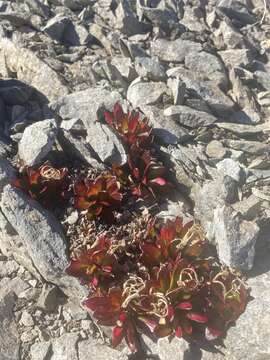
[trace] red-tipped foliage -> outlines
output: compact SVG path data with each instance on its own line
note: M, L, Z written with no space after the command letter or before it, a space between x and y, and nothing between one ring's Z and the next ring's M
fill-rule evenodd
M206 245L200 227L192 222L184 224L180 218L164 223L150 219L148 228L138 237L134 233L133 248L133 253L126 252L125 266L126 272L120 276L116 267L112 266L109 281L103 281L103 288L100 282L99 290L88 298L84 303L101 325L113 326L112 345L117 346L124 338L133 352L138 349L138 334L144 332L158 338L169 336L183 337L188 340L205 337L209 341L225 334L228 327L245 309L248 294L245 285L236 273L226 268L221 267L211 258L203 256L203 249ZM123 262L123 256L119 262L118 252L114 253L116 264ZM137 267L132 266L130 262L137 263Z
M155 197L156 195L167 192L171 185L167 179L168 170L153 157L151 155L150 151L145 151L139 154L133 153L128 157L128 164L131 175L132 180L131 185L133 195L144 198L151 196Z
M111 244L109 240L105 237L100 237L97 241L87 252L82 254L76 259L72 259L66 271L69 275L80 278L82 282L90 284L95 287L99 286L100 280L106 281L113 276L113 270L116 265L116 259L114 255L110 252L111 248Z
M151 129L146 118L140 119L140 114L137 112L131 111L133 112L124 113L122 108L120 104L116 103L113 108L113 112L106 111L104 114L105 119L108 124L115 129L115 130L123 140L130 150L148 146L152 142Z
M51 166L48 161L38 168L30 167L26 168L23 174L18 175L17 179L12 182L13 186L17 187L21 189L34 199L40 202L43 206L47 208L52 209L57 206L62 205L67 200L67 196L69 184L69 180L67 176L68 171L67 168L60 168L58 169Z
M74 184L75 202L75 207L80 210L87 210L90 217L100 216L105 213L111 213L112 210L121 203L122 199L122 195L120 191L120 184L117 180L115 176L109 175L101 175L94 180L86 179L79 181Z

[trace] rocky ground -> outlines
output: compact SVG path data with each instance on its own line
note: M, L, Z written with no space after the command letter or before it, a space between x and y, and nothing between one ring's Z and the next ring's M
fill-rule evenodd
M126 359L130 356L127 349L114 350L109 347L107 337L79 305L86 292L85 288L64 273L68 260L66 240L59 222L38 204L11 188L8 184L14 176L14 165L36 165L60 152L66 159L100 169L113 163L123 164L126 160L126 153L117 136L105 125L99 121L105 108L110 109L117 100L125 107L137 108L150 119L163 161L173 166L177 177L178 200L160 205L162 216L180 215L187 218L194 217L201 222L210 242L215 243L220 261L246 272L252 296L246 311L229 331L224 343L211 347L174 340L169 344L165 339L156 344L145 338L146 352L149 358L164 360L222 360L270 360L269 328L270 284L270 143L270 28L269 3L262 0L13 0L1 0L0 5L0 186L1 191L0 214L0 360L89 360ZM138 354L137 359L144 359L146 355Z

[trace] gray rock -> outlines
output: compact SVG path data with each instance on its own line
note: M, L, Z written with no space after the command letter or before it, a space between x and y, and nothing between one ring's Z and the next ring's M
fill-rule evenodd
M37 308L42 310L46 312L55 312L60 304L61 300L63 300L63 296L57 287L50 285L44 284L40 295L37 301L36 306Z
M219 259L228 266L243 270L249 270L252 268L255 254L255 244L259 232L259 228L255 223L242 220L240 215L234 211L232 207L225 204L223 207L219 207L214 210L213 224L215 237Z
M138 0L137 3L137 13L140 19L144 17L148 19L153 25L153 26L158 27L165 31L166 32L168 32L175 27L175 26L178 22L178 18L176 12L174 11L168 5L165 9L165 5L163 8L161 6L157 7L151 6L143 6L143 2L142 0Z
M0 278L7 277L11 277L11 275L18 271L19 267L19 266L16 261L12 260L8 260L10 261L6 261L0 262L1 266L0 271Z
M169 78L167 82L168 87L171 89L173 96L174 101L174 105L183 105L184 103L186 91L186 87L185 83L181 81L179 77L175 77L177 78Z
M48 35L53 39L58 41L61 42L63 38L65 30L66 30L67 26L69 26L70 22L69 18L58 13L55 17L51 18L43 28L42 31L46 33Z
M214 42L217 48L224 48L230 49L245 48L245 39L243 35L237 29L233 27L227 19L226 20L221 22L219 27L214 33Z
M241 66L245 67L249 65L253 59L253 58L251 50L247 49L229 49L231 50L219 51L218 53L225 65L230 68Z
M163 80L166 76L165 69L161 64L158 58L156 57L148 58L150 57L137 57L135 60L135 68L138 75L142 77L146 77L150 80L157 81Z
M239 163L231 159L228 158L218 162L216 166L219 172L225 176L226 175L230 176L232 178L239 183L241 183L243 184L245 180L245 174L244 169L240 167Z
M255 73L255 77L257 81L266 91L270 91L270 74L269 72L257 71Z
M204 76L206 80L213 80L215 81L224 88L226 88L228 81L223 64L217 57L212 54L208 53L204 51L202 51L195 55L192 53L190 53L185 56L185 66L194 72Z
M204 21L204 14L202 10L199 6L185 6L184 16L181 20L181 24L185 26L190 31L192 31L200 33L208 30Z
M18 338L18 333L16 325L14 316L13 309L15 303L13 294L10 293L4 297L0 301L0 319L1 323L0 334L0 350L1 358L4 360L12 359L13 360L20 360L20 346Z
M196 72L187 69L182 66L178 66L167 71L167 76L179 77L185 84L187 89L189 90L189 94L192 95L196 98L200 97L209 107L214 113L221 117L226 117L229 115L231 115L234 109L234 104L232 100L222 91L218 83L219 83L221 79L219 74L217 78L210 76L211 80L206 76L204 72ZM194 96L193 93L197 94ZM223 82L223 87L225 84Z
M45 280L59 285L64 292L69 295L81 299L86 293L86 289L81 286L75 278L70 277L65 274L65 270L68 264L67 252L67 246L63 231L60 225L56 220L53 215L44 209L36 202L28 197L19 190L7 185L4 189L0 206L5 217L12 225L22 240L24 249L35 265L36 268Z
M223 159L225 156L227 152L227 151L224 147L221 142L216 140L212 140L211 143L210 141L206 147L206 153L210 158L219 159Z
M84 162L95 168L105 169L104 168L103 164L95 158L95 153L92 147L82 137L80 138L73 136L71 132L62 129L58 135L58 139L65 153L69 156L74 159L79 159ZM64 123L68 121L63 121Z
M236 2L232 0L219 0L217 6L219 10L220 10L231 19L233 18L241 24L252 24L256 21L256 16L249 12L247 5L245 2L238 1Z
M194 210L196 218L200 221L205 231L207 239L212 242L214 241L213 210L218 207L221 207L225 204L232 204L238 200L238 186L235 180L228 176L218 176L215 180L209 181L204 184L201 187L197 185L193 190L192 197L195 203L195 208Z
M52 355L50 359L53 360L64 359L77 360L81 360L77 352L77 344L79 340L79 334L75 333L67 333L52 342ZM88 353L88 358L89 356L89 351ZM91 353L92 355L92 351L91 349Z
M172 120L186 127L191 128L199 128L199 127L211 125L216 122L217 119L213 116L207 113L195 110L186 106L178 105L174 105L176 106L171 106L167 108L164 110L164 115L169 119L167 120Z
M251 135L258 135L264 133L269 133L270 129L270 125L267 123L256 125L251 125L232 123L227 122L225 123L217 123L216 125L221 128L224 129L228 130L242 137L247 137Z
M27 327L31 327L34 326L34 321L32 315L26 310L25 309L22 313L20 320L20 322L23 326Z
M151 55L158 56L161 60L169 62L183 62L186 56L192 53L194 56L202 50L202 47L200 43L197 43L187 40L178 39L173 41L169 41L164 39L159 39L151 42Z
M18 277L12 278L12 279L8 277L3 277L0 281L0 299L2 299L7 295L10 293L14 293L17 297L18 296L23 292L28 289L29 289L29 284L28 284L20 278Z
M32 12L43 17L44 18L48 18L49 14L50 14L50 10L49 6L47 6L39 0L25 0L25 3L28 5Z
M87 140L101 161L108 163L115 163L122 164L126 162L126 155L123 146L114 133L109 129L107 125L102 124L99 120L103 119L103 112L106 110L111 110L115 103L122 100L121 95L115 91L109 91L103 88L97 88L99 87L73 93L60 99L51 105L54 110L59 114L62 119L67 120L78 118L82 120L89 137Z
M42 342L33 344L30 351L31 359L36 360L44 360L50 357L50 356L52 349L51 342L49 341L47 342Z
M19 148L18 153L20 158L26 166L32 166L38 164L43 161L43 160L51 150L55 142L57 134L57 127L56 123L54 119L50 119L37 122L27 127L24 132L22 138L19 143Z
M184 142L190 138L188 131L172 120L165 117L162 110L154 106L146 105L148 106L142 106L140 107L143 112L148 118L150 123L153 128L153 133L162 143L167 144L176 144L179 142Z
M6 185L11 181L14 180L16 174L15 170L8 161L4 159L0 159L0 194L1 194L4 187Z
M113 360L127 360L128 356L123 354L123 355L118 351L113 349L110 347L106 345L99 344L93 339L87 339L89 340L79 342L78 345L78 351L79 359L82 360L89 360L89 354L91 354L91 357L96 360L106 360L104 359Z
M123 0L120 0L120 2L116 9L115 14L115 25L116 29L120 30L123 34L130 36L140 33L146 32L146 31L151 29L152 28L146 25L148 24L141 23L137 18L133 12L132 9L131 3Z
M137 75L133 64L131 60L131 59L124 57L118 57L114 56L111 61L111 65L115 67L121 75L122 77L131 82L132 81L137 77Z
M148 55L144 49L143 49L139 43L128 41L129 40L120 39L119 42L119 46L121 54L125 57L129 57L130 59L134 60L138 57L147 57Z
M156 104L160 102L163 95L168 94L169 90L164 82L144 82L139 78L131 83L128 89L127 94L127 98L133 106L134 108L139 107L143 105L151 105Z
M105 49L108 54L112 53L111 52L112 43L111 42L108 38L107 35L105 28L97 24L94 23L90 25L89 30L90 35L91 35L100 42Z
M249 154L260 155L264 154L265 152L269 152L270 148L270 145L260 142L255 141L239 140L234 140L228 139L224 141L224 142L226 146L235 150L239 150Z
M9 77L9 73L16 73L18 79L21 80L34 87L45 97L44 102L47 98L51 101L56 100L59 96L63 96L69 92L68 88L58 74L54 70L41 60L30 50L20 47L10 40L3 38L0 41L0 72L3 77Z

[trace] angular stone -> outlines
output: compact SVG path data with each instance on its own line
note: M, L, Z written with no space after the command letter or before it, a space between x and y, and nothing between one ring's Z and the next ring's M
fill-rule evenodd
M216 124L216 125L221 128L228 130L242 137L244 137L252 135L258 135L264 133L270 132L270 127L269 123L260 124L258 125L253 125L232 123L226 122L228 123L220 123L220 122Z
M168 87L171 89L173 96L174 101L174 105L183 105L184 103L186 91L186 87L185 83L181 81L179 77L175 77L177 78L169 78L167 82Z
M65 359L76 360L81 360L77 352L77 344L79 340L79 334L75 333L67 333L52 342L52 355L50 359L51 360ZM90 351L88 352L88 358L89 356ZM91 353L92 355L92 350Z
M39 0L25 0L25 2L29 7L32 11L34 13L43 17L44 18L48 18L50 13L50 9L49 6L47 6Z
M269 72L257 71L255 73L255 77L257 81L266 91L270 91L270 76Z
M166 76L165 69L160 63L159 59L156 57L148 58L150 57L137 57L135 61L135 68L139 76L143 77L147 77L149 80L158 81L163 80Z
M99 344L93 339L87 339L89 340L79 342L78 345L78 350L79 360L89 360L89 352L93 358L93 359L98 360L127 360L129 356L123 355L118 351L104 344Z
M213 227L214 225L214 234L216 242L219 259L228 266L243 270L249 270L252 268L255 254L255 244L259 232L259 228L255 223L242 220L240 215L234 211L232 207L225 204L223 207L219 207L214 210Z
M202 51L195 55L192 53L185 55L185 66L189 69L196 73L203 74L206 80L214 80L225 88L228 82L224 67L222 63L215 55Z
M172 120L186 127L191 128L197 128L205 126L211 125L216 122L217 119L213 116L207 113L200 111L195 110L186 106L180 105L174 105L176 106L171 106L167 108L164 111L164 115L169 119L167 120Z
M195 203L195 209L194 209L196 218L200 221L205 231L207 239L213 243L214 239L213 212L216 207L221 207L225 204L232 204L238 200L238 185L235 180L228 176L219 176L214 180L206 182L203 186L195 186L192 193L192 197Z
M99 121L103 119L103 114L105 110L111 110L115 103L122 100L121 95L115 91L109 91L103 88L98 87L73 93L60 99L51 105L54 110L59 114L62 119L67 120L78 118L82 120L89 137L87 140L101 161L108 163L115 163L122 164L126 162L126 155L123 146L115 134L107 126Z
M253 58L251 50L247 49L229 49L231 50L219 51L218 53L222 60L226 66L231 68L240 66L244 66L245 67L249 65L253 59Z
M226 146L235 150L239 150L249 154L260 155L264 154L265 152L269 152L270 148L270 145L268 144L263 143L255 141L233 140L229 139L224 141Z
M167 144L175 144L183 142L190 138L189 132L174 121L165 117L162 110L157 107L148 105L146 106L141 106L141 109L148 119L150 123L153 128L153 133L162 143Z
M185 40L179 39L173 41L169 41L164 39L159 39L151 42L151 55L158 56L161 60L169 62L183 62L185 58L188 54L196 54L202 50L202 47L200 43L196 43L189 40Z
M75 278L70 277L65 274L65 270L68 264L67 251L67 244L61 227L53 215L44 209L35 201L29 198L19 190L7 185L4 189L0 205L3 213L6 218L12 225L23 241L23 245L28 255L32 260L36 268L46 281L59 285L63 291L71 296L82 298L86 293L86 289L80 285Z
M66 28L69 26L70 22L69 18L64 16L58 13L55 17L51 18L43 28L42 31L44 32L51 37L51 38L60 42L62 41Z
M80 138L73 136L71 132L61 129L58 135L58 139L65 153L70 156L74 159L79 159L84 162L95 168L104 169L104 165L95 158L95 153L92 147L82 137ZM63 121L64 123L69 121Z
M45 360L49 358L52 350L51 349L51 343L49 340L48 342L44 342L36 343L31 346L30 355L31 353L31 359L40 360Z
M245 174L244 169L240 167L239 163L229 158L228 158L218 162L216 166L219 172L220 173L224 175L224 176L227 175L229 176L239 183L242 183L242 185L245 181Z
M15 360L20 360L20 346L18 338L18 333L14 315L13 310L14 304L14 297L12 293L9 294L0 299L0 319L1 323L0 332L0 351L1 359L6 360L10 359Z
M39 121L27 127L24 132L22 138L19 143L19 149L18 154L23 163L28 166L32 166L38 164L43 161L43 160L51 150L55 142L57 134L57 125L54 119L49 119L47 120Z
M127 98L132 104L134 108L139 107L145 105L151 105L156 104L160 102L163 95L168 94L169 90L164 82L142 82L139 77L131 83L128 89L127 94Z
M123 0L120 0L120 2L116 9L115 14L115 25L116 29L118 29L124 34L131 36L136 34L146 32L148 28L150 31L150 27L146 24L139 21L133 12L132 9L131 3Z
M223 159L225 156L227 152L227 151L223 146L221 142L216 140L213 140L207 145L206 150L206 154L211 158L219 159Z
M0 72L2 76L7 77L9 73L16 73L18 79L21 80L34 87L43 95L45 102L47 97L51 101L56 100L59 96L63 96L69 92L68 88L58 74L54 70L41 60L31 51L20 47L10 40L3 38L0 41Z

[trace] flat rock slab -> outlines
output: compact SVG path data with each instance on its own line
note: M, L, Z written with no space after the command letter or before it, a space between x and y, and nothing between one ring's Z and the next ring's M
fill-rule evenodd
M41 60L31 51L20 47L13 42L5 38L0 40L0 72L3 77L7 77L10 72L18 74L17 75L18 80L21 80L34 87L50 101L53 101L69 92L68 88L58 74L54 70Z
M151 55L159 56L160 60L171 62L183 62L185 58L189 53L194 55L202 50L202 45L199 43L193 42L189 40L185 40L179 39L173 41L169 41L164 39L159 39L152 42L151 45Z
M71 296L75 295L77 298L82 299L87 293L85 288L79 284L76 279L65 274L65 270L69 262L67 254L67 244L61 226L51 213L42 208L37 202L31 199L19 190L7 185L3 191L2 200L0 204L2 212L22 240L23 245L28 255L32 260L37 270L46 281L59 285L64 292Z

